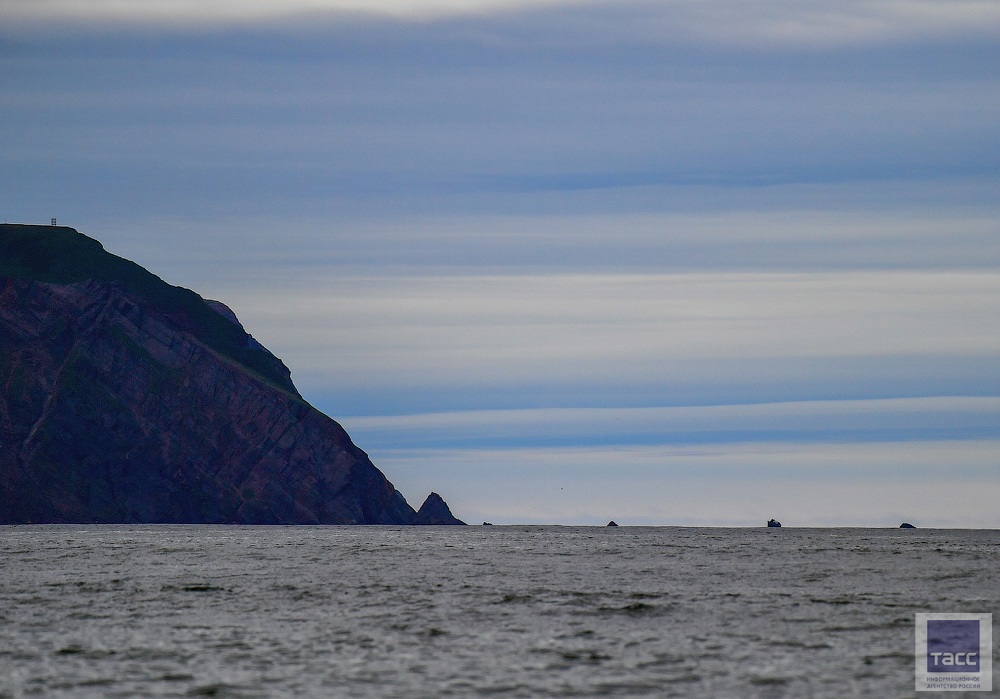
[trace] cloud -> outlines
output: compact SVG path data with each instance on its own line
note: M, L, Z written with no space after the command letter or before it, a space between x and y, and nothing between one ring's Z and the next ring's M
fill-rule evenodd
M622 206L623 200L660 211L778 186L908 183L927 191L933 183L953 194L958 182L984 191L980 202L996 201L998 90L993 5L894 3L698 3L560 5L481 16L449 16L420 22L371 18L268 19L250 27L230 24L152 25L109 22L9 24L0 46L5 78L0 90L0 178L8 220L46 220L53 214L78 223L158 217L191 222L245 216L299 221L338 218L348 209L369 217L408 206L450 215L460 208L503 213L552 213L552 208ZM758 29L753 19L803 28L805 39L769 43L784 30ZM852 29L855 15L888 17L877 22L888 34ZM812 27L830 27L842 40L809 39ZM6 14L49 7L46 3L19 3ZM160 5L122 3L121 14ZM749 32L747 40L717 39L728 32Z
M143 221L144 229L157 232L143 241L129 234L129 222L117 222L114 229L101 228L107 245L140 258L153 254L165 275L179 265L176 280L190 286L221 285L226 277L243 280L249 267L284 287L295 277L323 280L332 274L417 276L480 274L505 276L551 272L642 273L719 270L788 271L866 269L984 269L1000 265L1000 215L975 200L1000 194L1000 189L971 182L929 186L906 182L852 187L771 187L756 191L658 188L644 193L567 193L545 198L549 212L486 214L462 209L489 205L481 199L450 201L453 213L441 215L396 200L396 208L365 216L347 206L331 219L248 218L241 212L225 222L214 218L207 222ZM184 248L162 248L157 242L179 236L191 238ZM224 261L228 272L217 269Z
M996 526L995 426L994 396L999 394L1000 138L999 5L975 0L719 0L647 2L339 1L175 2L111 0L0 0L0 216L11 221L69 223L171 281L227 301L253 333L287 362L302 393L333 416L363 415L357 432L413 501L445 482L469 495L447 498L465 517L564 522L754 523L784 513L799 523L927 523ZM555 487L584 489L558 502Z
M304 16L356 22L359 16L384 16L423 21L471 15L503 20L525 15L535 27L545 27L556 15L576 31L587 30L611 16L629 16L629 37L646 41L681 40L736 45L807 46L837 46L912 40L966 33L988 35L1000 28L1000 12L994 3L977 0L814 0L805 2L789 0L704 0L694 3L681 0L626 2L572 2L568 0L218 0L206 1L181 0L1 0L0 11L11 20L95 20L99 21L251 23ZM620 38L613 24L606 35L608 44Z
M299 270L302 287L284 293L269 286L254 294L234 289L221 294L251 330L315 386L502 386L509 383L634 385L640 383L662 386L675 382L739 381L747 372L788 373L802 360L822 377L838 383L837 360L886 359L887 372L906 371L906 358L953 358L979 370L977 359L995 361L1000 344L996 299L1000 291L1000 276L993 272L857 272L797 273L561 274L496 276L372 277L304 277ZM857 391L873 380L862 362L852 380Z
M560 408L487 410L388 416L384 415L347 417L340 420L353 436L371 448L382 450L395 448L534 447L558 444L584 446L658 444L715 443L754 440L812 442L829 441L835 437L840 441L931 441L943 439L1000 438L1000 397L927 397L895 399L808 401L758 404L629 408Z
M568 0L209 0L2 0L0 9L12 17L28 19L83 19L144 21L251 22L298 15L333 14L355 15L359 13L410 18L423 18L455 14L474 14L557 4L568 4Z

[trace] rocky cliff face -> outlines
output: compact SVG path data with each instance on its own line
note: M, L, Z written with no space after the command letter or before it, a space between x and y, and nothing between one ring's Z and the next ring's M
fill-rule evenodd
M284 365L246 334L237 322L192 293L159 282L111 279L113 273L72 281L87 270L43 274L26 227L0 227L0 522L102 522L400 524L425 523L336 422L311 407L299 396ZM71 229L61 229L67 236L87 239Z

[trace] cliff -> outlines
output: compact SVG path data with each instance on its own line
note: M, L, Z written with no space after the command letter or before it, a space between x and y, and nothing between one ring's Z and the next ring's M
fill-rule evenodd
M66 227L3 225L0 233L0 522L100 522L396 524L425 523L338 423L311 407L299 395L284 364L247 334L232 312L220 302L207 302L192 291L170 286L138 265L107 253L99 243Z

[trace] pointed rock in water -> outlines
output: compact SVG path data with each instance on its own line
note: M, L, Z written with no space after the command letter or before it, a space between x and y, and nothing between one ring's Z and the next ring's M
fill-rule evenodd
M781 523L772 518L767 523L767 527L770 528L779 528L782 526Z
M0 434L0 523L86 523L413 524L418 515L338 423L313 408L299 395L284 364L246 333L233 312L221 303L209 303L191 290L171 286L135 263L107 253L99 242L66 227L2 224L0 228Z
M617 527L619 526L616 522L612 520L605 526L610 527Z
M464 525L466 523L454 517L445 501L436 493L432 491L428 496L417 512L416 517L413 523L420 525Z
M916 527L910 523L904 522L898 527L901 529L915 529Z

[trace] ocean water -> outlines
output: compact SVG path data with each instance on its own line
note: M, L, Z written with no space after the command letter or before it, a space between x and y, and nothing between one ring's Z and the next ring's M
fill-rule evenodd
M916 697L913 687L913 614L918 611L991 612L1000 620L1000 532L960 530L613 528L504 526L478 527L0 526L0 696L5 697L671 697Z

